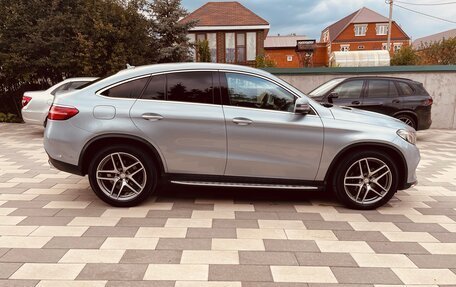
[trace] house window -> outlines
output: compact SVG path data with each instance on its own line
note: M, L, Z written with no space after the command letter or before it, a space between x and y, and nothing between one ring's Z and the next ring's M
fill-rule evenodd
M348 44L344 45L340 45L340 51L347 52L350 50L350 45Z
M367 24L364 24L360 25L355 25L354 28L355 36L365 36L366 34L367 28Z
M242 63L246 62L246 34L244 33L237 33L236 36L236 57L237 63Z
M358 48L360 50L364 49L364 45L359 45Z
M195 44L196 39L196 35L192 33L191 33L187 35L188 40L189 38L189 43L194 44ZM195 48L191 48L190 51L192 58L193 61L196 62L196 52Z
M287 62L292 62L293 60L293 56L292 55L288 55L287 58Z
M211 62L216 63L217 61L217 38L216 33L208 33L207 35L207 39L210 52L211 56Z
M325 31L323 34L323 42L327 42L329 39L329 35L328 31Z
M388 25L384 24L377 24L376 27L376 35L387 35L388 31Z
M249 61L255 61L257 54L257 42L256 38L257 36L256 32L247 32L249 33L242 32L236 33L232 32L230 33L225 33L225 59L226 63L238 63L243 64Z
M393 48L393 50L395 53L401 49L402 45L402 43L394 43Z
M382 43L382 50L387 50L387 43Z
M225 55L225 59L226 63L234 63L236 59L235 54L235 33L226 33L225 36L225 50L226 48Z
M201 42L207 40L210 52L211 58L211 62L217 62L217 40L216 33L199 33L197 34L196 35L196 43ZM193 56L195 62L197 59L196 51L191 51L196 54ZM195 39L195 34L193 34L193 39Z
M256 32L248 32L247 35L247 61L254 61L256 60L257 52L256 53L257 48L256 43L256 39L257 35Z

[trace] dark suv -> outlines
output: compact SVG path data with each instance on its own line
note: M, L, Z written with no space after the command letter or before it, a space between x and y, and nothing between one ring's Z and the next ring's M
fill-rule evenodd
M347 106L380 113L394 117L403 121L417 130L421 130L428 129L431 125L431 107L433 103L433 99L425 89L421 83L406 78L384 77L369 76L365 77L335 78L321 85L309 93L309 96L318 101L324 103L333 103L340 106Z

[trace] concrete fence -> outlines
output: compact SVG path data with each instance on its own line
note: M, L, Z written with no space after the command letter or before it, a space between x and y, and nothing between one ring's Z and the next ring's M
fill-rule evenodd
M408 78L422 83L434 100L432 111L432 115L433 123L431 128L449 129L456 129L456 66L395 66L393 67L371 67L349 68L312 68L288 69L270 68L266 70L280 77L305 93L309 92L316 87L325 82L331 79L339 77L349 77L367 75L390 76Z

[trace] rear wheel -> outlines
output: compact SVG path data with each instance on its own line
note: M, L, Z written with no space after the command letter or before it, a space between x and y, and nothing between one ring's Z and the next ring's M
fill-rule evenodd
M409 115L403 114L401 114L396 116L396 118L400 120L406 124L412 127L416 130L417 126L416 120L411 116Z
M378 152L371 152L366 151L349 155L343 159L341 164L335 174L333 182L333 188L340 201L350 208L359 209L374 209L383 205L390 200L397 190L398 180L398 172L393 160L388 155Z
M157 171L152 161L148 160L148 156L144 151L124 145L116 145L102 150L95 155L89 166L89 170L88 174L91 187L99 198L113 206L126 207L137 205L148 198L155 190L157 185Z

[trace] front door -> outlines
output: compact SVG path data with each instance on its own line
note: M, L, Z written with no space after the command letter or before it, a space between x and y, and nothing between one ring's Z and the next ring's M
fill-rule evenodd
M323 145L323 126L321 120L317 114L299 115L293 113L295 96L277 84L268 80L251 75L232 73L221 74L221 82L227 86L225 104L223 108L225 115L227 133L228 155L225 175L232 176L292 179L305 180L314 180L318 171Z
M140 100L136 101L130 112L131 117L137 127L147 136L149 141L158 149L164 160L168 173L203 174L212 175L223 175L226 163L226 133L222 105L215 104L214 98L219 97L218 90L218 79L213 81L213 72L197 71L195 72L183 72L152 76L152 77Z
M363 104L363 100L364 80L349 80L340 84L330 92L335 94L339 97L333 99L333 103L339 106L359 107Z

